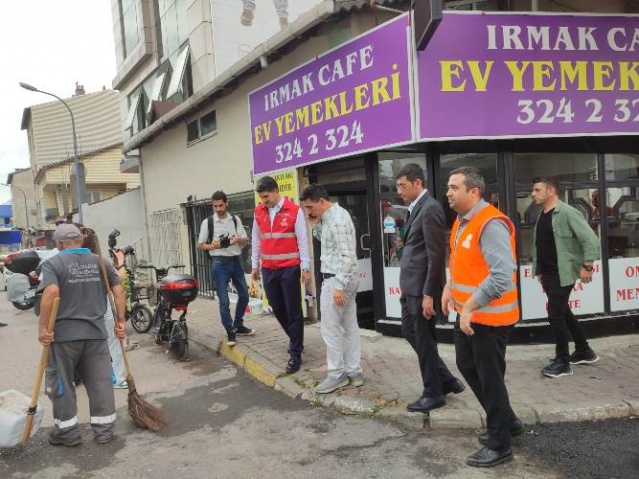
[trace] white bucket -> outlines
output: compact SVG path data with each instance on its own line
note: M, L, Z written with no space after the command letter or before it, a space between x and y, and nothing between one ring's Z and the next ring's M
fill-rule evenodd
M0 447L9 447L17 445L21 442L27 417L27 413L30 403L29 397L15 390L10 390L0 393ZM36 411L31 436L35 435L40 426L44 412L42 407L38 407Z

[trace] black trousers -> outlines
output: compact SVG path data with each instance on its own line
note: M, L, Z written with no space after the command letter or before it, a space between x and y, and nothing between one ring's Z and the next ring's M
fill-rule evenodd
M459 328L459 315L454 332L457 366L485 411L487 419L487 429L489 437L488 448L498 451L504 451L510 449L512 440L511 431L511 426L517 418L510 405L509 398L504 379L506 367L505 357L506 347L514 326L494 327L472 323L474 334L470 336L465 335Z
M543 274L541 278L542 286L548 299L548 320L555 333L556 345L556 358L569 363L569 343L571 336L575 343L576 350L581 351L587 350L589 346L585 336L577 320L569 307L569 299L574 285L565 286L561 286L558 274Z
M422 297L406 296L400 299L402 310L402 332L404 337L410 344L417 354L423 383L423 397L439 397L443 395L442 389L444 385L450 384L456 380L438 353L436 334L436 318L426 319L422 313ZM438 303L437 297L433 302Z
M288 267L275 269L262 268L263 282L266 296L276 318L284 331L290 339L290 345L289 354L300 357L304 348L304 324L302 308L301 287L301 271L299 266Z

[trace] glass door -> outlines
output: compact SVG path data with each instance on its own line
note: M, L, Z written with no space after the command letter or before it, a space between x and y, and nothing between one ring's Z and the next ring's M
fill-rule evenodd
M400 152L381 152L378 156L379 188L380 201L378 213L380 217L383 259L383 269L385 312L386 318L401 318L401 309L400 300L401 292L399 284L400 268L408 207L397 193L396 186L396 174L406 165L412 163L418 164L424 171L425 178L427 178L426 169L426 155L422 153Z

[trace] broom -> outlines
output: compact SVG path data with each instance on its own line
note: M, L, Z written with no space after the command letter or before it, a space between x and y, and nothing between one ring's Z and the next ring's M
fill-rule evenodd
M33 392L32 394L31 401L27 414L22 440L22 444L26 444L30 439L37 409L39 394L42 380L50 345L44 345L42 348L40 360ZM49 318L47 329L49 334L53 331L59 305L59 297L54 297L52 308Z
M120 342L126 370L128 389L128 412L133 422L139 427L156 431L165 427L166 423L164 413L158 408L143 399L138 393L132 375L127 351L122 340ZM101 252L97 235L93 232L92 237L97 255L99 260L99 265L106 291L113 313L117 320L116 312L117 312L109 284L106 270Z

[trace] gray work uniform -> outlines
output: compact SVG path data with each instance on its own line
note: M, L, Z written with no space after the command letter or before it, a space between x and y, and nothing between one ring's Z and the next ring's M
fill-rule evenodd
M107 340L107 333L104 318L107 307L107 299L99 267L98 257L85 248L62 250L58 255L42 263L42 288L56 284L59 288L60 302L54 330L54 341L50 346L45 375L45 392L52 401L55 429L55 435L61 439L72 439L79 436L74 371L78 372L85 386L89 399L90 423L97 441L112 436L116 417L114 393L111 378L111 361ZM110 286L121 284L114 268L106 263Z

